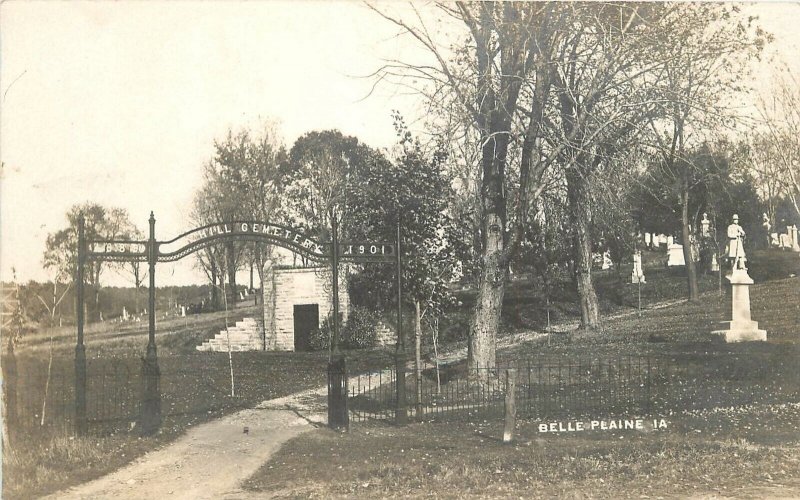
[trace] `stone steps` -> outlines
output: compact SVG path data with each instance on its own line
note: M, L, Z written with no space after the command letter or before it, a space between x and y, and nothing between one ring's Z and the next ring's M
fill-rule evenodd
M262 335L263 328L260 321L255 318L245 318L226 330L224 329L213 338L207 340L195 348L199 351L208 352L228 352L257 351L262 350L263 346Z

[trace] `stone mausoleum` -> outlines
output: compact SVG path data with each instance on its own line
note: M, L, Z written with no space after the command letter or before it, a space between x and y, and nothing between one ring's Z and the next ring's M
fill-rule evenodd
M229 339L231 351L273 350L278 351L309 350L311 332L319 328L322 323L332 312L331 271L327 268L286 268L276 267L265 276L262 289L263 305L263 316L254 318L246 318L218 334L196 348L200 351L215 351L227 352ZM339 288L339 311L343 322L347 319L349 307L349 297L344 277L345 273L340 271Z

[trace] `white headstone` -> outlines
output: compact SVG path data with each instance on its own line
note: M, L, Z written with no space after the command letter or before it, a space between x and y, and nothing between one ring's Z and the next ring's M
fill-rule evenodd
M685 266L685 261L683 253L683 246L678 244L672 244L668 245L668 257L667 266L671 267L674 266Z
M243 292L240 292L240 300L244 300L245 298Z
M796 252L800 252L800 245L798 241L798 230L796 225L792 225L792 250Z
M128 321L129 319L129 314L125 306L123 306L122 315L123 322L124 321Z
M183 305L180 306L181 313L181 317L186 317L186 307Z
M710 221L707 217L707 213L703 213L703 218L701 221L701 235L704 237L709 237L710 235Z
M666 237L666 243L668 248L673 245L674 245L674 237L671 235L670 235Z
M646 283L644 274L642 268L642 262L641 251L636 250L633 256L633 265L634 263L631 279L631 283Z
M653 235L650 233L646 233L648 232L644 233L644 242L647 247L651 247L652 245Z
M780 241L778 233L774 232L770 234L770 245L773 247L780 247Z
M719 264L718 262L716 253L712 253L711 272L715 272L719 271Z
M608 250L603 253L602 261L602 265L601 269L604 270L611 269L609 268L613 267L613 263L611 259L610 253Z
M791 242L791 238L789 234L780 234L779 237L779 248L784 249L790 249L792 246Z

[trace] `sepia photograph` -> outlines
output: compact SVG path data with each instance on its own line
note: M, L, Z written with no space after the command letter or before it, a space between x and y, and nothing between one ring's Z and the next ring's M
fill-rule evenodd
M329 499L423 498L716 499L800 498L800 2L265 0L38 1L8 0L0 3L0 342L3 499Z

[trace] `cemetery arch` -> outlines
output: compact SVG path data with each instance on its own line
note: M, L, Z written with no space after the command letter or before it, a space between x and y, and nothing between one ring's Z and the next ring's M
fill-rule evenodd
M400 256L393 244L370 242L339 244L336 218L332 218L331 242L322 243L305 234L301 228L255 220L244 220L214 223L189 230L169 240L159 241L155 239L155 217L151 211L149 221L149 237L146 241L128 240L87 240L85 236L85 218L81 215L78 221L78 238L76 284L77 299L76 303L77 337L75 356L75 397L77 430L79 435L87 433L86 402L86 354L84 340L84 267L87 261L136 262L148 262L149 270L148 318L148 342L142 367L143 393L140 408L140 430L149 435L157 430L161 422L160 374L155 337L155 267L158 262L173 262L209 246L225 241L252 241L269 243L300 254L315 262L330 263L332 272L332 306L334 318L339 316L338 277L339 262L396 262L398 271L398 297L400 293ZM338 355L339 340L338 322L333 321L331 344ZM397 338L401 338L399 323ZM399 226L397 243L399 248Z

